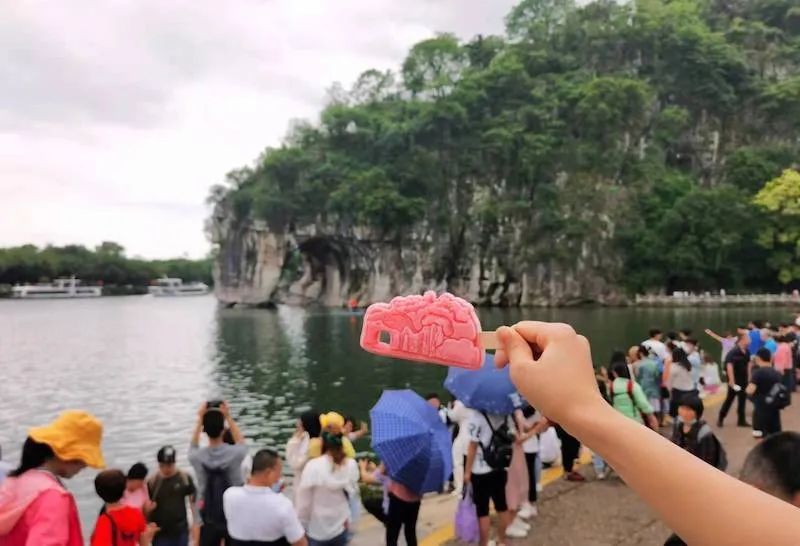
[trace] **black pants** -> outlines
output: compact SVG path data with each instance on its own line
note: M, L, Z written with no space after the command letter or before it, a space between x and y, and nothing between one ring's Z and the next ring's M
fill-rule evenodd
M537 453L525 453L526 467L527 465L529 480L529 485L528 500L531 504L537 502L536 474L535 469L536 465Z
M734 399L738 397L737 404L738 425L746 424L745 411L747 397L744 386L738 392L729 386L725 400L720 410L718 420L719 424L723 422L729 411Z
M362 498L362 504L367 512L374 516L379 521L384 524L386 524L386 515L383 510L383 501L382 497L372 497L368 498Z
M556 431L558 436L561 441L561 445L562 465L565 472L568 473L573 471L574 463L578 456L580 449L580 441L572 436L557 424Z
M389 493L389 509L386 519L386 546L397 546L401 527L404 529L404 534L407 546L417 546L416 527L421 501L411 502L406 502Z
M220 544L227 545L229 544L227 529L226 525L222 525L211 523L204 523L200 529L200 533L199 546L220 546Z
M780 410L766 407L755 403L753 411L753 430L762 432L764 437L780 432L782 429Z

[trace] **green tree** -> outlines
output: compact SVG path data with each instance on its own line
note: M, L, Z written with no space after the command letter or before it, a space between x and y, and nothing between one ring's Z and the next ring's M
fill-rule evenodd
M779 176L768 182L758 193L754 199L754 203L769 213L771 221L762 233L761 241L765 247L773 251L770 256L770 260L773 266L778 269L780 281L785 284L800 278L800 172L792 169L787 169Z

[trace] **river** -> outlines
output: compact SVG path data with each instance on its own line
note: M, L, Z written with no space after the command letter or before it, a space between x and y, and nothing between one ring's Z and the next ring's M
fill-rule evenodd
M5 460L16 462L27 428L47 422L65 408L84 408L104 420L104 450L107 466L125 469L140 459L153 470L157 448L169 442L179 448L179 465L185 466L188 443L198 406L204 399L227 398L251 445L282 447L294 427L295 415L311 406L365 418L383 388L413 388L419 392L442 391L445 367L392 361L367 354L358 347L361 319L345 312L282 307L274 311L221 309L212 297L158 299L146 296L78 300L0 301L0 442ZM692 327L705 347L717 354L720 346L701 332L706 327L722 330L753 318L786 321L791 308L681 309L480 309L484 329L527 318L568 322L590 339L596 364L606 362L613 348L624 348L643 339L651 325L665 330ZM89 469L71 481L68 487L76 494L87 534L100 504L91 486L94 472ZM356 448L369 449L366 441Z

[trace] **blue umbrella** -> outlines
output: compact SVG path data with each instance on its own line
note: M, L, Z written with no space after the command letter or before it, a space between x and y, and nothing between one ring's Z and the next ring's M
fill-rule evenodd
M370 411L371 424L372 446L386 467L391 478L418 494L440 490L452 471L451 441L448 429L441 420L437 411L421 397L411 390L385 390L376 404Z
M469 408L499 415L508 415L521 405L519 395L510 378L508 366L498 370L495 365L493 355L487 353L483 365L479 370L469 370L461 368L450 367L443 386Z

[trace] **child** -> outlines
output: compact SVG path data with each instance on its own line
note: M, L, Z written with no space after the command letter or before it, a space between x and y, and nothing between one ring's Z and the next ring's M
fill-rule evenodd
M143 510L146 503L150 500L145 486L145 481L148 471L147 467L142 462L136 462L128 471L126 483L126 488L121 503L124 505Z
M702 418L704 407L702 400L696 395L685 395L678 404L677 413L672 438L672 442L711 465L724 471L727 466L727 459L723 448L707 423Z
M714 360L709 353L705 353L704 358L704 364L702 370L701 377L703 388L703 392L706 394L713 394L717 392L721 383L718 364Z
M104 505L98 517L91 540L91 546L133 546L150 544L153 536L158 529L155 524L147 524L141 510L123 505L121 501L126 488L126 476L122 471L114 469L100 472L95 479L95 489L100 498L104 501Z

